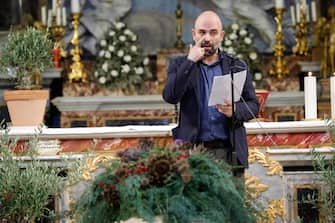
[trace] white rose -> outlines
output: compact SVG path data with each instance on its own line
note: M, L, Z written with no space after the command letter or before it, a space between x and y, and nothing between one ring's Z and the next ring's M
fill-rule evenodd
M131 35L132 33L129 29L125 29L127 30L124 30L124 34L127 35Z
M135 73L138 74L143 74L144 72L144 71L143 67L137 67L139 68L135 68Z
M256 52L253 52L249 53L249 57L252 61L253 60L257 59L257 53Z
M147 56L145 59L144 57L143 63L144 65L148 65L149 63L149 58Z
M134 34L131 38L132 41L136 41L137 40L137 36L135 35Z
M125 64L126 65L122 65L121 68L121 72L123 73L127 73L131 70L130 69L129 65Z
M233 24L231 25L233 26L231 26L233 30L238 30L239 29L239 25L235 23Z
M103 57L105 53L104 49L103 51L102 49L99 53L99 57Z
M115 35L115 31L112 30L109 32L109 36L114 36Z
M235 50L231 47L230 46L227 50L227 53L231 55L235 55Z
M247 31L245 29L241 29L239 32L239 35L244 36L248 35L247 34Z
M113 45L109 45L108 49L110 52L114 52L115 51L115 47Z
M125 25L125 24L121 22L117 22L115 25L116 28L118 29L122 29Z
M95 77L97 78L99 75L98 71L95 71L94 74Z
M116 77L117 77L119 73L117 72L119 71L113 70L111 72L111 76Z
M126 38L124 35L121 35L121 37L120 35L118 39L123 42L127 39Z
M106 50L105 57L105 58L110 59L111 57L111 53L107 51Z
M229 46L233 43L232 42L230 39L226 39L224 42L224 45Z
M248 37L247 36L244 40L245 43L249 45L250 44L252 43L252 40Z
M257 80L261 80L262 78L262 73L258 72L254 74L254 79Z
M228 36L230 40L234 40L237 39L237 35L234 33L232 33Z
M134 45L131 46L131 51L136 52L137 51L137 47Z
M106 78L103 76L99 78L99 83L101 84L105 84L106 82Z
M243 58L242 54L237 54L236 57L242 59Z
M123 57L124 53L124 51L123 50L119 50L117 53L118 58L119 57Z
M107 41L105 40L101 40L100 42L100 46L104 46L103 47L107 45Z
M130 62L131 60L132 59L130 55L125 55L127 56L124 56L123 60L126 62Z
M102 68L106 73L108 70L108 63L106 62L104 62L102 66Z

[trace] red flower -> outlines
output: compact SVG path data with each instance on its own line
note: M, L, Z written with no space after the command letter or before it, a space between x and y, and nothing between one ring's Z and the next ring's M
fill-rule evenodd
M102 181L101 180L98 184L102 189L105 185L106 184Z
M125 175L126 177L130 176L132 172L130 168L126 173Z
M188 158L189 155L187 153L183 153L181 154L176 158L180 159L184 159Z
M147 167L143 165L141 165L138 167L137 168L134 172L136 174L140 174L146 172L147 172Z

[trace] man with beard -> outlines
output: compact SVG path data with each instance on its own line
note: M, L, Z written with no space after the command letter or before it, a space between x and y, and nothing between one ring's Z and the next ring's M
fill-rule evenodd
M166 102L173 104L180 103L180 113L178 125L173 131L173 136L175 140L181 140L185 142L189 142L197 146L201 145L211 154L218 159L222 159L235 167L234 175L243 175L244 168L248 167L248 149L246 137L246 133L243 123L255 117L258 113L259 106L252 83L252 78L244 61L233 58L220 51L219 48L224 37L224 33L221 21L218 15L212 11L206 11L197 16L192 33L194 44L189 46L189 51L187 56L180 57L171 62L168 71L168 75L166 85L163 91L163 97ZM226 100L215 106L208 106L208 101L213 81L213 76L226 75L230 75L231 68L233 65L233 73L247 70L247 76L243 88L240 100L234 103L234 114L231 100Z

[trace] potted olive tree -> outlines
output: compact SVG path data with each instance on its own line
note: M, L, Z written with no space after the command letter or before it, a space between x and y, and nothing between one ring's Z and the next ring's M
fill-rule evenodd
M0 57L0 66L3 71L11 73L15 79L15 90L4 91L4 100L6 101L12 122L12 126L36 126L42 123L45 111L46 103L49 96L49 90L42 90L40 84L41 71L52 66L52 41L41 31L31 27L29 27L22 31L11 31ZM23 106L23 108L19 108L16 106Z

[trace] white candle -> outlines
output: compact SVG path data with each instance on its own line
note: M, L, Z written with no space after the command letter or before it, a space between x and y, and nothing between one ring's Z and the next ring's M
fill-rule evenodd
M316 5L315 1L312 1L311 4L311 13L312 21L315 22L317 18L316 9Z
M305 118L306 120L311 119L317 119L317 94L316 81L316 77L314 76L312 76L312 72L309 72L307 76L304 78L304 82L305 102Z
M302 0L302 4L304 8L305 7L306 9L307 2L306 4L306 0Z
M52 0L52 11L53 15L56 15L56 12L57 0Z
M275 0L275 8L285 8L284 1L285 0Z
M62 25L65 26L67 25L67 19L66 8L64 7L62 7Z
M47 15L47 10L46 6L42 6L41 9L41 21L43 25L47 25L47 16L46 13Z
M48 18L47 23L47 27L51 27L52 25L52 11L50 8L48 11Z
M295 10L294 6L290 6L291 19L293 27L296 23L295 12Z
M330 97L331 103L331 119L335 119L335 71L334 73L330 78L330 93L331 99Z
M71 12L74 13L80 13L80 5L79 0L71 0Z
M56 11L56 25L59 26L61 25L61 8L57 6Z
M309 7L307 4L305 8L306 18L306 22L310 22L310 12Z
M298 2L296 5L296 22L300 22L300 5Z

